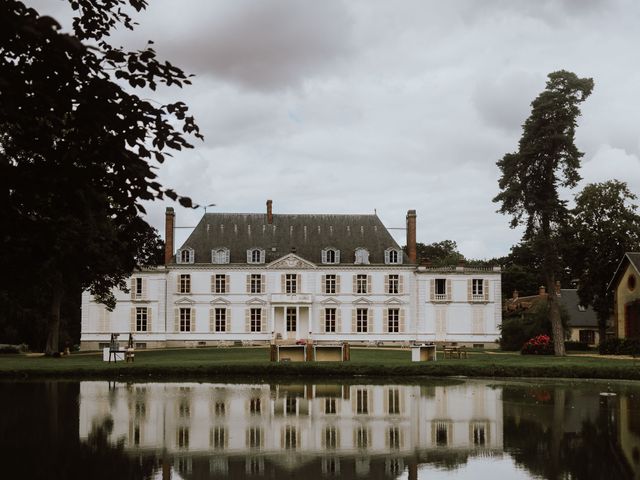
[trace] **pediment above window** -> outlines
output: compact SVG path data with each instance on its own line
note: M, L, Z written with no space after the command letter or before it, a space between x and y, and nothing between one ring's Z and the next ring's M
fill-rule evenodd
M267 304L267 302L261 299L257 298L252 298L246 302L246 304L251 305L256 305L263 306Z
M334 298L330 298L323 300L320 302L319 303L323 305L336 305L334 306L340 305L340 302Z
M371 305L373 302L365 298L359 298L351 302L355 305Z
M405 303L400 300L396 298L392 298L390 299L385 301L384 304L389 306L396 305L402 305Z
M212 305L230 305L231 302L226 299L221 297L216 297L218 298L214 298L210 303Z
M189 298L184 297L179 299L174 302L177 305L194 305L196 302L193 300Z

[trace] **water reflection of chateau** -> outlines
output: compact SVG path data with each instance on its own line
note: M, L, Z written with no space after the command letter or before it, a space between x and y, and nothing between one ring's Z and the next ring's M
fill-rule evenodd
M266 464L276 464L284 470L300 472L308 467L310 478L321 475L360 476L395 476L408 468L410 477L415 476L415 464L423 462L425 457L447 464L464 462L469 455L491 455L502 451L503 441L501 389L491 389L480 383L461 386L351 385L305 385L143 384L109 384L105 382L82 382L80 398L80 438L86 439L94 427L107 421L113 424L110 439L114 443L122 441L126 450L133 454L153 453L159 456L173 457L173 466L184 476L199 478L232 475L237 478L239 468L249 475L264 473ZM208 473L196 475L205 463Z

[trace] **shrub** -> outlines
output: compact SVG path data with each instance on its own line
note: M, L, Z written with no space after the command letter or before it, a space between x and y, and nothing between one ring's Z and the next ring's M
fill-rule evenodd
M554 353L553 349L553 345L549 336L543 334L532 338L527 341L523 346L521 350L521 354L540 355L551 355Z
M583 342L575 341L566 341L565 344L565 349L568 351L587 351L590 349L588 344Z
M599 346L599 354L620 355L640 355L640 339L630 339L608 338L601 342Z
M520 351L525 343L530 339L536 336L543 334L551 336L551 323L549 319L547 302L543 301L538 301L529 310L522 312L515 312L511 314L506 314L500 327L501 332L501 336L499 340L500 348L505 351ZM568 323L568 315L565 309L561 307L561 317L562 323L566 331Z

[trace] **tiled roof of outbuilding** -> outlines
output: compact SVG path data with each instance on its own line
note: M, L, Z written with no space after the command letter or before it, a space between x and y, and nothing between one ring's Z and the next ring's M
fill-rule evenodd
M267 223L267 214L210 213L206 213L180 249L193 248L195 253L195 263L211 263L211 250L222 247L230 249L230 263L246 263L248 249L256 248L265 249L267 264L295 250L296 255L316 264L321 264L321 253L324 248L332 247L340 251L340 264L353 264L357 247L367 248L371 264L384 264L384 252L388 247L400 248L378 217L370 214L361 215L301 214L273 214L272 224ZM408 257L403 252L403 263L408 263Z
M560 304L566 309L569 316L569 326L574 327L598 327L597 313L589 306L583 310L579 309L580 300L576 289L561 289L561 294L558 298Z

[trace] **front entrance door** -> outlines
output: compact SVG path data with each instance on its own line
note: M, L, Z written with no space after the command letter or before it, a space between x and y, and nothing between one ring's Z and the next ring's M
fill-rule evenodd
M297 309L294 307L285 307L285 339L297 339L297 326L298 322L297 313Z
M626 338L640 338L640 300L636 300L636 301L629 303L625 306L625 334Z

